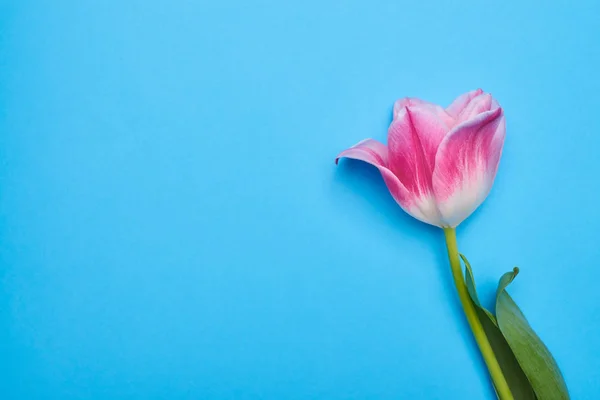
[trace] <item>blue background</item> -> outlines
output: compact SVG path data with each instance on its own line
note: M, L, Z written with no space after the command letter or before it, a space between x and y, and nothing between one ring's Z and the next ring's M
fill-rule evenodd
M385 141L393 100L409 95L444 104L465 91L480 87L494 94L506 111L508 127L505 151L495 186L485 205L458 230L459 247L471 259L484 301L489 306L499 275L518 264L523 272L509 289L560 364L574 400L600 397L599 193L600 91L599 1L315 1L1 1L0 5L0 394L3 399L488 399L495 397L453 290L441 231L410 219L392 200L375 168L354 161L334 165L335 154L367 136Z

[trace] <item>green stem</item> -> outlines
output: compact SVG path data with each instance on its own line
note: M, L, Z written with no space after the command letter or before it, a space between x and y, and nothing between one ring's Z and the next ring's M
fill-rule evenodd
M444 228L444 231L450 264L455 285L464 311L472 331L493 381L499 399L504 400L514 400L513 396L497 360L494 352L488 340L482 325L478 317L473 303L468 292L465 282L460 261L456 238L456 234L454 228Z

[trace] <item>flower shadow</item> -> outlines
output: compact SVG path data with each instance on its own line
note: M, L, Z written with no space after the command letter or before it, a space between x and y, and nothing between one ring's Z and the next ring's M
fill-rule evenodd
M366 206L373 211L376 216L394 227L401 227L398 231L408 236L421 235L425 234L431 237L435 235L437 228L423 223L415 219L402 210L392 197L379 171L374 167L364 162L350 159L342 159L336 168L334 180L353 192L357 193L359 198L363 199Z
M364 204L381 223L388 224L399 234L406 237L417 237L429 244L435 256L435 262L439 277L442 282L445 303L442 307L449 307L448 312L452 313L456 324L455 328L467 335L462 335L469 344L469 350L474 358L479 359L480 368L486 369L484 361L479 353L476 341L470 333L470 328L462 310L453 281L447 255L443 231L439 228L420 222L402 210L390 194L378 170L365 162L348 159L340 160L339 166L335 169L334 182L350 189L351 192L355 192L359 198L364 199Z
M348 160L341 160L335 175L336 181L341 182L353 192L356 192L366 205L381 222L389 225L392 230L405 237L412 237L429 244L435 256L437 270L443 283L444 296L452 308L453 314L460 316L464 329L469 329L467 322L462 316L462 309L456 296L448 262L447 250L444 244L444 236L441 229L424 223L415 219L400 208L389 192L378 170L362 161Z
M455 296L454 287L451 280L449 268L442 268L448 265L447 253L444 244L444 236L441 229L417 220L405 212L394 200L378 170L365 162L348 159L344 159L340 161L335 174L335 181L342 184L353 192L357 192L357 197L364 200L364 204L371 210L374 217L393 228L392 230L405 237L418 237L430 244L435 255L437 263L440 267L440 277L445 282L444 289L450 296Z

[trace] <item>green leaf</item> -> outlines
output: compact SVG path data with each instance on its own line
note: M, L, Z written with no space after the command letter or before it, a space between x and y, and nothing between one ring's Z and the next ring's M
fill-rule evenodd
M568 400L569 396L565 382L556 362L548 349L532 329L527 320L517 305L505 289L514 279L519 271L517 267L514 270L503 275L500 280L496 298L496 317L499 327L530 383L538 398L545 400Z
M475 283L471 267L465 256L461 254L461 257L466 267L466 274L465 279L468 291L476 309L477 313L487 337L494 352L515 400L533 400L537 399L534 391L527 377L518 362L509 345L498 327L496 319L493 314L483 307L480 302L477 295ZM540 398L546 400L546 397Z
M483 311L489 318L496 327L497 325L496 319L493 314L486 309L481 305L476 291L476 287L472 270L471 266L466 257L461 253L460 256L464 263L466 267L466 274L465 279L468 291L471 298L474 303L477 307L477 309Z

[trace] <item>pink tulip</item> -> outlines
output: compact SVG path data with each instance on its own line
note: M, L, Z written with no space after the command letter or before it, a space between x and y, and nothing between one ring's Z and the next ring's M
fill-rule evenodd
M413 98L400 99L394 104L393 120L389 128L387 146L373 139L367 139L344 151L336 158L336 162L343 157L365 161L377 167L394 199L409 214L421 221L444 228L454 228L469 216L485 199L491 190L497 171L505 137L505 120L503 110L491 96L480 89L460 96L447 108Z

